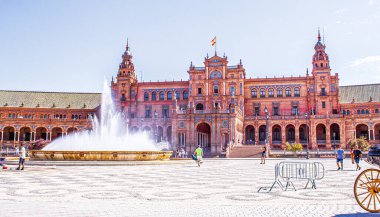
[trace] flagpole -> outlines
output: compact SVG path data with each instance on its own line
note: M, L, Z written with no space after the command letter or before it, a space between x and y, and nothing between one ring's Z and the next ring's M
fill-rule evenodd
M217 40L215 35L215 57L217 54Z

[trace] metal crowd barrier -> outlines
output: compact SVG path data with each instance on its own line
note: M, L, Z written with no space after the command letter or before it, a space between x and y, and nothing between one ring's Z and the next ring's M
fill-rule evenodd
M270 188L261 187L258 192L265 190L269 192L277 185L283 190L287 191L289 187L296 191L293 181L300 180L307 180L305 190L311 182L311 188L316 190L316 180L321 180L324 176L324 167L322 163L316 162L290 162L284 161L276 164L275 169L275 180ZM281 182L285 182L285 185Z

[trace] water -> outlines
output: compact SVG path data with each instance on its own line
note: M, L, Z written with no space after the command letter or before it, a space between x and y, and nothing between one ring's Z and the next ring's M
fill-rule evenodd
M128 127L125 120L119 112L115 109L115 105L112 98L111 90L106 81L105 80L102 95L102 99L100 120L96 117L92 120L93 128L91 131L84 131L72 133L66 136L64 136L55 140L42 150L77 151L153 151L158 149L150 139L146 133L142 132L132 134L128 132Z

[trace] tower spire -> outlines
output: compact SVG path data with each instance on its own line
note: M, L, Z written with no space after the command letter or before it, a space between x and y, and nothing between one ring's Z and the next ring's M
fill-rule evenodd
M321 40L320 29L318 26L318 35L317 39L318 37L318 42L322 41Z

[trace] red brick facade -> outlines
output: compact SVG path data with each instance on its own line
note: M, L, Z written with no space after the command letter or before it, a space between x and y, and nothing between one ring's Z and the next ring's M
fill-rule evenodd
M205 58L203 67L196 67L191 63L188 71L189 77L188 81L157 82L139 82L136 75L131 53L128 44L123 55L116 79L111 82L114 98L120 111L124 114L126 122L132 132L142 130L149 131L152 139L158 142L163 140L169 142L173 150L181 146L190 152L198 144L204 146L207 154L217 155L230 144L239 145L245 145L264 144L266 139L266 121L265 107L268 112L268 142L273 149L283 149L286 142L299 142L305 145L308 139L311 149L329 149L334 145L346 145L348 141L357 137L364 136L372 142L380 142L380 107L379 98L363 99L359 92L356 97L359 102L342 100L338 74L331 73L329 58L325 51L325 46L318 35L317 42L314 47L314 54L312 58L312 70L302 77L246 78L246 72L241 61L235 65L229 65L227 57L214 56ZM87 121L54 119L44 120L7 119L9 113L13 112L22 115L26 112L36 113L37 117L40 112L52 115L56 113L54 108L39 109L35 108L7 108L1 107L1 119L0 123L3 143L9 132L9 126L15 133L16 142L20 140L17 135L25 135L21 130L22 126L28 126L31 132L38 135L36 126L42 126L54 137L53 127L59 127L64 135L71 126L89 127ZM89 113L95 113L98 109L79 109L84 117ZM71 115L73 109L61 109L64 114ZM346 92L351 91L352 87L343 87Z

